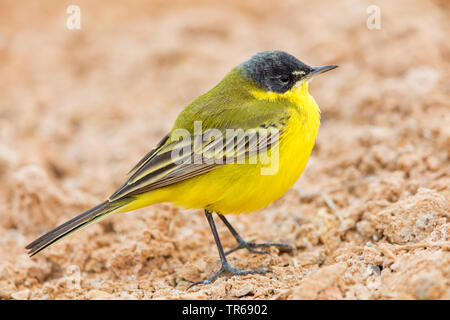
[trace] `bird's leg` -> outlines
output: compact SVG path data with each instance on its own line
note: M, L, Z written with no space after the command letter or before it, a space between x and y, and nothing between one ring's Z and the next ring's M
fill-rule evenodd
M236 240L238 244L237 246L227 251L224 255L227 255L233 252L244 248L253 253L263 254L267 254L269 252L265 250L256 250L255 248L275 246L283 249L289 251L296 250L293 246L283 243L258 243L248 242L243 239L232 226L225 217L224 215L218 214L219 217L227 227Z
M213 218L211 211L205 210L205 215L207 219L209 224L215 241L217 246L221 262L221 268L210 278L206 280L195 282L188 286L187 291L194 286L200 284L209 284L216 280L219 275L226 272L233 274L241 275L252 274L264 274L272 271L267 269L255 270L245 270L231 267L227 260L220 241L216 227Z

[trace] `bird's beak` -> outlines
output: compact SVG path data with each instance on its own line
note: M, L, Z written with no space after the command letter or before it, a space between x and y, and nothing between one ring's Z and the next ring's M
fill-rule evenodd
M324 65L326 66L312 67L312 70L308 75L309 78L312 78L318 75L334 69L338 67L337 65Z

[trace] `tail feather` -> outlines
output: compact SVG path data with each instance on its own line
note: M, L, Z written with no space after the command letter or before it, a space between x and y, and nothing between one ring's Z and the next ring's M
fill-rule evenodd
M93 223L98 221L115 212L126 204L123 202L116 204L106 201L105 201L64 223L38 238L26 246L25 248L29 250L28 253L30 257L34 255L71 234Z

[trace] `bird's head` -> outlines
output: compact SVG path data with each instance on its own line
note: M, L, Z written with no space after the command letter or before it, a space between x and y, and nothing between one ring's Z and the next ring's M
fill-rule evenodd
M297 87L311 79L317 75L338 67L335 65L329 65L317 67L311 67L303 63L293 56L283 51L264 51L255 55L249 60L240 65L244 75L250 79L261 89L267 92L284 93L290 90L294 87Z

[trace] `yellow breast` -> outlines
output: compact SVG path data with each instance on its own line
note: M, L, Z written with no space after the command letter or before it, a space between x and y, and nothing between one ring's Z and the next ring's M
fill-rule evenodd
M264 165L259 163L255 166L237 165L224 166L218 173L210 172L214 175L226 183L221 187L221 199L209 205L209 209L222 213L239 213L255 211L268 205L280 197L293 186L303 172L312 150L320 123L320 111L313 97L309 95L306 83L305 86L289 92L292 103L290 110L290 118L287 124L285 132L280 139L278 164L271 163ZM272 174L261 174L261 168L267 169L271 167L278 169Z

